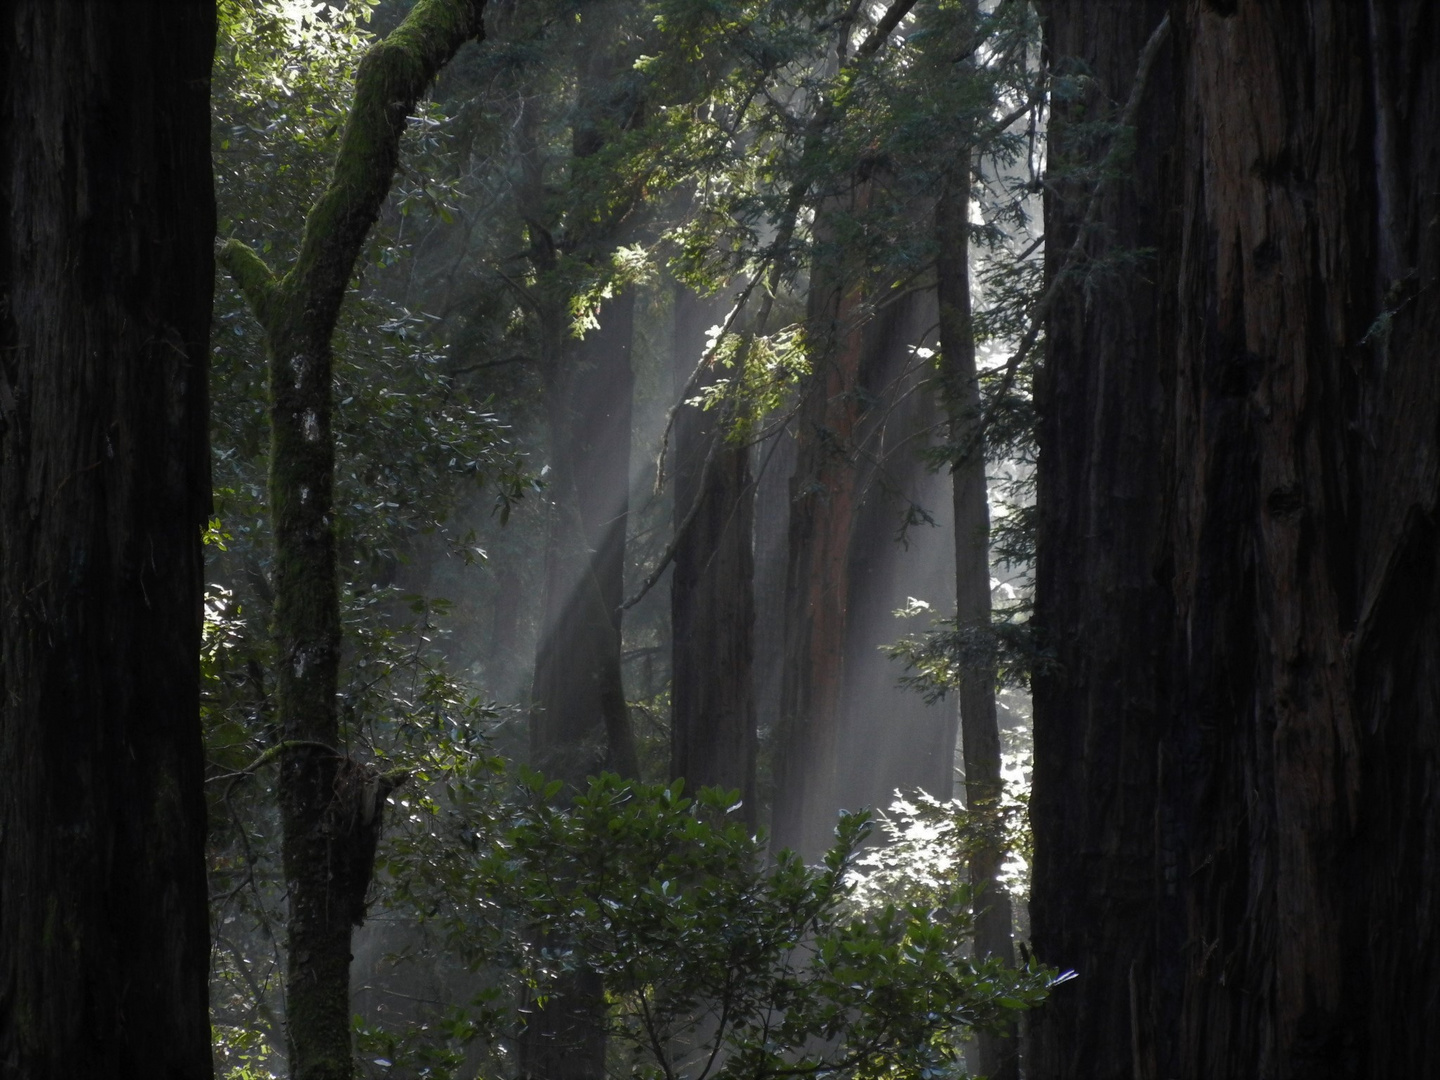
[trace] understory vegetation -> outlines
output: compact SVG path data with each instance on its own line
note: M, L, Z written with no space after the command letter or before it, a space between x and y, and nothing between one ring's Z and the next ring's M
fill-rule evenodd
M607 1075L680 1078L949 1077L974 1069L976 1039L1013 1045L1018 1017L1044 999L1058 974L1009 946L1010 900L1024 905L1027 676L1038 653L1028 634L1032 323L1043 243L1031 225L1044 157L1037 27L1028 4L573 0L486 8L484 41L461 49L405 121L391 190L366 238L332 332L329 504L338 579L337 742L317 741L280 715L276 695L305 665L279 646L286 601L277 595L275 387L284 368L251 267L272 265L277 284L337 181L363 58L387 37L408 43L445 3L221 0L213 143L225 266L218 279L212 361L215 516L209 527L203 705L210 770L213 1009L218 1070L232 1080L280 1075L308 1036L287 1013L287 981L307 977L286 936L301 867L281 854L287 759L312 751L338 759L331 806L359 807L317 821L362 887L349 974L354 1060L307 1076L536 1076L569 1054ZM681 766L682 728L712 723L674 696L684 671L666 593L695 544L739 521L745 555L707 595L744 596L743 656L707 660L735 684L743 740ZM975 454L992 462L995 615L909 630L954 606L950 470ZM960 344L983 351L974 406L961 406L936 332L936 192L960 191L975 301ZM968 681L1000 697L1008 789L954 801L955 689ZM806 670L796 635L812 624L855 654L847 670ZM799 599L839 567L852 599L835 626ZM1003 897L1004 949L980 950L974 926ZM564 1009L549 1050L535 1051L525 1033ZM786 520L809 495L814 535L799 537ZM800 772L828 744L830 788ZM801 716L793 701L828 697L834 707ZM867 745L894 759L867 773ZM847 770L869 795L842 794Z

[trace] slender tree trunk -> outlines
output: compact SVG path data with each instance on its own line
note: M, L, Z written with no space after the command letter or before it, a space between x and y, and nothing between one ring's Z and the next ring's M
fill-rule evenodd
M208 516L207 366L215 216L209 156L208 76L215 43L214 8L205 2L108 4L39 0L0 6L0 457L0 917L0 1074L39 1080L91 1076L204 1078L211 1074L206 980L208 940L198 663L202 572L201 532Z
M625 214L610 207L574 214L579 224L558 238L542 225L546 212L545 150L539 144L537 112L524 117L527 175L524 193L532 246L532 261L542 281L537 291L550 455L548 482L552 507L547 538L543 617L533 686L530 737L533 762L573 790L602 767L633 778L639 771L621 677L621 631L632 432L634 292L627 289L594 312L596 325L579 342L570 335L571 284L559 274L562 256L591 264L608 256ZM597 5L574 48L577 94L569 155L574 169L604 150L608 139L638 123L643 105L621 75L631 62L618 28L623 13L613 5Z
M268 496L275 544L275 630L279 660L276 716L283 737L279 796L288 897L286 1003L290 1067L295 1080L347 1080L352 1075L349 978L351 929L362 921L386 796L403 778L351 759L342 752L336 695L340 640L339 600L333 517L332 336L353 268L392 182L405 120L440 69L464 42L482 35L482 0L420 0L399 27L367 53L357 72L355 95L330 182L308 216L296 264L277 279L254 251L232 239L220 253L262 325L269 366L271 440Z
M682 530L676 552L672 581L672 646L673 650L671 776L685 778L691 790L713 785L740 791L747 822L756 825L755 776L757 741L752 676L754 620L753 494L748 447L725 444L724 410L683 406L675 419L674 526ZM708 328L723 320L723 311L679 286L675 288L674 360L677 389L683 389L704 350ZM711 369L701 381L699 389L712 385L724 372Z
M625 540L628 512L633 376L630 365L634 301L629 292L604 306L600 327L577 344L553 339L545 372L551 453L548 483L552 502L545 563L545 607L533 686L530 734L532 762L549 777L565 781L567 797L603 769L634 778L639 771L622 680L621 633ZM558 977L543 1000L528 1001L518 1042L520 1075L528 1080L601 1080L605 1074L604 987L600 975L583 967ZM564 329L568 319L559 311L552 324ZM546 939L540 946L561 950L564 943Z
M942 364L941 390L957 455L952 464L957 629L970 632L980 654L971 658L961 671L959 705L967 810L980 827L980 840L971 853L969 872L975 907L975 954L1013 964L1011 902L998 879L1004 848L1002 757L996 702L996 667L984 653L991 645L990 523L981 402L971 317L969 258L969 165L966 161L940 192L936 205L937 273ZM978 1033L976 1070L994 1080L1018 1080L1018 1046L1013 1028L1005 1034Z

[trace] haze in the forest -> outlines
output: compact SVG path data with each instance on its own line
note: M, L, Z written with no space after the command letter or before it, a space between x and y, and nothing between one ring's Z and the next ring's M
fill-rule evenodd
M1436 896L1440 382L1430 358L1440 254L1440 8L1423 0L295 0L6 0L0 10L0 939L0 1075L585 1080L1382 1078L1440 1075Z

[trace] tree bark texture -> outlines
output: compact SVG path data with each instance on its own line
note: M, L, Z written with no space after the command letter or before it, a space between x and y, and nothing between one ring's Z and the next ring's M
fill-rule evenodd
M951 466L952 500L955 539L956 627L971 633L977 649L988 650L993 643L991 586L990 521L982 406L972 321L969 257L970 166L967 160L959 175L948 178L937 197L935 219L937 248L936 267L941 353L941 395L949 423L949 438L957 450ZM958 695L967 810L980 829L968 866L975 911L975 955L1014 964L1011 897L998 882L1004 850L1002 755L996 696L997 672L993 659L981 653L962 667ZM977 1033L975 1070L994 1080L1019 1080L1019 1055L1013 1026L1005 1033Z
M1037 704L1035 939L1042 957L1082 971L1070 1003L1049 1011L1042 1076L1392 1077L1440 1071L1440 1047L1427 1020L1440 1005L1440 946L1433 927L1440 772L1436 502L1440 492L1440 377L1430 355L1438 320L1440 129L1440 13L1427 3L1188 4L1161 79L1152 83L1158 124L1140 128L1132 197L1101 215L1106 226L1157 252L1146 279L1057 310L1051 320L1042 469L1042 550L1072 553L1041 576L1039 605L1060 665ZM1144 623L1083 628L1083 611L1124 604L1123 585L1085 545L1097 516L1086 501L1107 505L1111 540L1161 592ZM1055 5L1048 37L1052 59L1084 54L1119 75L1126 61L1096 34L1122 13L1110 4ZM1159 382L1137 431L1107 460L1104 442L1080 437L1107 408L1103 385ZM1117 882L1120 904L1083 910L1063 899L1085 889L1084 866L1059 852L1086 850L1092 878ZM1076 831L1084 808L1114 801L1115 791L1129 804L1110 830ZM1101 1037L1086 1060L1058 1039L1080 1014ZM1106 994L1081 993L1095 945L1109 940L1126 952L1094 967ZM1128 41L1142 38L1159 13L1135 7ZM1143 337L1119 341L1118 310L1139 317ZM1104 671L1097 663L1127 642L1128 665ZM1092 764L1130 761L1114 785ZM1156 290L1142 306L1118 307L1136 287ZM1150 513L1125 512L1138 480ZM1151 712L1146 725L1107 704Z
M684 778L690 790L712 785L741 792L742 811L752 828L757 822L755 779L757 740L752 672L755 623L753 533L754 492L747 446L727 443L725 409L682 406L675 420L675 527L681 531L674 562L671 605L673 650L671 776ZM725 318L718 304L698 298L686 288L675 289L674 351L677 387L683 389L705 348L708 329ZM697 390L713 385L725 372L711 369L703 377Z
M362 922L386 797L400 779L343 754L336 694L341 637L333 507L332 336L355 263L393 182L405 120L440 70L465 42L483 36L482 0L420 0L401 24L368 52L357 70L354 97L331 178L308 215L295 265L276 278L254 250L229 240L220 253L262 326L269 365L271 436L268 496L274 539L274 623L279 661L276 717L285 743L278 789L283 833L282 861L288 894L286 1004L290 1073L298 1080L347 1080L352 1074L349 973L352 928Z
M1111 273L1099 284L1068 283L1051 309L1037 394L1040 413L1035 623L1052 658L1034 674L1035 768L1031 807L1035 844L1030 915L1036 955L1081 976L1060 988L1032 1022L1031 1074L1041 1079L1161 1076L1154 1054L1168 1051L1167 1067L1175 1066L1173 1045L1156 1050L1155 1032L1176 1033L1180 868L1170 819L1157 815L1161 737L1167 723L1167 641L1175 621L1167 573L1160 568L1167 482L1165 457L1172 392L1165 361L1177 334L1173 291L1163 288L1160 267L1171 273L1178 245L1174 206L1179 96L1172 41L1153 74L1138 117L1131 169L1100 193L1099 228L1083 239L1091 259L1155 249L1143 272ZM1081 167L1099 160L1105 144L1086 143L1086 123L1114 119L1104 104L1127 98L1143 45L1170 5L1154 2L1049 5L1044 44L1054 70L1090 78L1082 94L1053 104L1050 129L1052 159L1061 178L1046 198L1047 273L1054 274L1078 235L1096 179Z
M207 996L208 932L199 670L202 575L201 533L209 514L207 367L215 218L209 151L209 75L215 40L214 6L203 2L110 4L55 0L0 4L0 433L0 899L0 1074L44 1080L84 1076L205 1078L212 1073Z

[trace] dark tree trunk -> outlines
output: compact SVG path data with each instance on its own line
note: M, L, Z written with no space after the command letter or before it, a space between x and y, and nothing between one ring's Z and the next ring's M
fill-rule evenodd
M673 650L671 776L684 778L692 792L705 785L740 791L745 818L752 826L757 823L755 799L756 725L752 677L754 621L753 492L748 447L726 443L725 410L682 406L675 420L674 524L680 532L674 561L671 609ZM705 348L708 329L725 318L719 304L699 299L687 289L675 288L674 358L677 388L683 390ZM725 372L711 369L702 377L697 390L711 385Z
M919 457L934 403L915 393L918 374L910 347L920 342L933 325L933 309L922 295L887 296L879 311L853 268L841 267L834 235L842 215L865 212L870 180L856 180L848 205L834 197L818 210L816 232L820 240L811 273L808 317L813 367L800 389L790 481L780 706L775 742L772 824L775 847L789 847L812 859L830 846L838 810L888 804L897 786L948 792L952 777L953 717L898 688L899 668L879 656L879 649L904 633L891 614L907 600L897 567L926 565L936 573L919 579L948 583L948 541L924 534L929 526L914 525L912 549L898 541L907 512L933 491Z
M779 431L757 445L754 452L755 485L753 541L755 614L753 677L757 724L761 746L773 748L780 728L780 707L784 666L785 607L784 603L790 506L788 481L794 470L796 443L788 431ZM757 768L757 783L766 806L773 806L773 755L762 751Z
M969 257L970 164L967 159L958 175L948 178L936 202L937 280L941 352L941 390L956 455L951 464L952 496L955 542L956 628L970 633L979 655L969 657L962 669L958 693L967 811L982 827L970 857L969 876L975 910L975 954L1013 964L1011 899L998 880L1004 851L1002 755L996 698L997 666L987 654L992 642L990 523L983 419L972 320ZM1013 1026L1006 1032L977 1034L975 1069L993 1080L1017 1080L1019 1073L1018 1047Z
M353 268L392 184L406 118L436 75L466 41L481 36L483 0L421 0L397 29L370 49L358 68L354 98L330 180L308 215L295 265L278 279L253 250L231 239L220 253L262 326L269 368L271 438L268 495L275 546L274 617L278 665L276 716L282 735L279 798L283 836L283 866L288 896L286 1002L287 1036L291 1073L297 1080L347 1080L352 1074L349 973L352 928L363 920L386 796L403 779L343 754L336 691L341 638L333 506L332 337Z
M551 292L541 304L542 370L548 423L550 512L545 561L544 605L531 699L530 744L532 763L550 777L565 782L565 800L601 770L637 779L638 759L622 678L622 627L632 439L634 290L627 289L594 312L598 323L577 343L570 335L569 295L555 273L560 265L556 239L532 220L533 261ZM604 985L600 974L582 965L557 977L544 1000L528 999L517 1041L519 1073L524 1080L604 1080L607 1054ZM572 169L604 151L607 139L637 123L643 106L622 74L629 66L619 7L610 5L592 9L594 32L584 26L575 53L578 98L571 143ZM581 224L557 243L571 259L595 262L617 242L628 205L573 215ZM527 196L537 210L544 207L544 176L532 168ZM539 947L564 951L564 941L540 940Z
M547 541L544 614L532 696L531 749L535 766L573 789L604 768L632 778L639 772L622 683L620 606L623 601L626 528L628 519L633 379L630 356L633 333L634 295L628 292L607 303L600 313L601 326L579 342L555 340L545 370L551 470L546 479L552 504ZM563 329L566 316L558 312L554 319Z
M1435 702L1440 693L1436 504L1440 494L1440 374L1430 356L1439 318L1436 168L1440 166L1440 14L1430 3L1314 3L1187 7L1139 130L1135 188L1099 218L1130 246L1156 249L1152 267L1057 310L1051 320L1042 469L1042 551L1075 553L1068 568L1049 557L1037 600L1060 664L1036 702L1036 950L1082 975L1047 1011L1042 1077L1394 1077L1440 1072L1440 1046L1427 1022L1440 1004L1440 948L1433 931L1440 754ZM1085 54L1119 78L1143 37L1161 13L1102 4L1056 6L1048 43L1054 59ZM1085 827L1090 807L1115 807L1112 826ZM1084 884L1113 881L1114 902Z
M595 265L616 245L631 203L590 207L575 214L572 230L557 237L540 224L547 212L545 157L536 128L540 116L532 111L525 118L524 137L531 146L524 194L532 243L531 260L542 281L537 291L550 457L547 480L551 505L546 552L543 616L533 685L530 736L532 762L572 790L603 768L634 778L639 768L622 682L621 632L632 435L634 291L628 288L593 312L597 323L577 342L570 333L571 282L560 272L562 257ZM623 10L609 3L591 10L595 20L582 28L573 57L578 89L570 147L571 169L583 171L614 136L638 123L644 106L623 74L631 63L622 29ZM577 180L574 197L589 197Z
M208 934L198 666L202 576L201 531L208 516L207 364L215 217L209 156L209 73L215 38L213 2L105 4L36 0L0 5L0 490L0 962L0 1074L44 1080L81 1076L206 1078L211 1074L207 996Z
M1035 623L1054 661L1038 668L1034 681L1035 771L1031 810L1036 841L1030 914L1035 951L1044 961L1078 971L1080 978L1060 988L1034 1020L1030 1072L1042 1080L1171 1076L1155 1067L1157 1029L1173 1040L1176 1002L1174 927L1157 937L1160 913L1174 919L1177 863L1166 820L1157 818L1159 747L1167 717L1166 663L1173 604L1158 550L1165 525L1167 420L1170 398L1165 359L1175 336L1174 299L1158 279L1157 267L1174 267L1175 144L1179 123L1174 54L1167 50L1152 74L1139 116L1130 175L1104 188L1098 213L1105 227L1085 240L1092 258L1158 247L1142 272L1114 273L1087 287L1068 282L1051 311L1037 401L1040 410L1038 495L1039 523ZM1077 236L1095 180L1079 168L1097 162L1077 128L1082 120L1104 120L1103 103L1127 99L1142 47L1169 7L1164 1L1117 3L1050 4L1044 42L1050 63L1061 70L1087 69L1094 79L1086 96L1054 103L1050 128L1052 168L1064 179L1046 195L1047 272L1054 275Z
M623 601L625 544L628 515L633 375L630 363L634 305L633 292L606 303L600 314L601 326L576 344L553 337L544 374L550 443L549 495L551 502L546 551L543 618L532 693L530 737L532 763L549 777L565 782L566 799L602 769L632 778L638 775L636 752L622 683L620 606ZM605 1075L604 984L597 972L582 968L559 976L542 1001L529 1001L518 1040L520 1075L527 1080L599 1080ZM551 323L562 332L569 322L560 310ZM562 950L564 943L545 939L539 946Z
M1426 1020L1440 1003L1440 944L1434 937L1440 771L1436 500L1440 492L1440 374L1434 362L1440 241L1436 168L1440 163L1440 12L1430 3L1313 3L1192 12L1185 25L1187 141L1175 388L1176 505L1171 527L1177 624L1188 629L1173 654L1190 845L1182 1054L1190 1077L1245 1070L1260 1077L1419 1076L1440 1072L1440 1043Z

